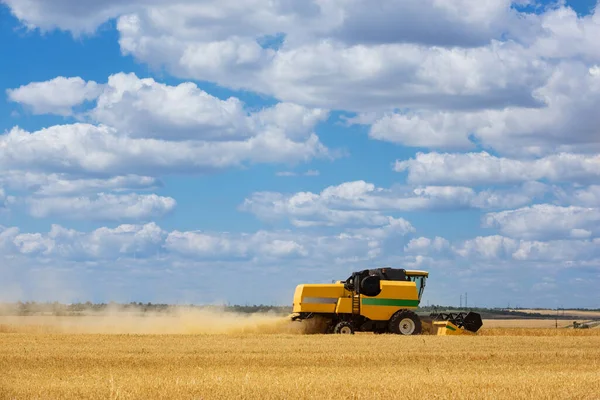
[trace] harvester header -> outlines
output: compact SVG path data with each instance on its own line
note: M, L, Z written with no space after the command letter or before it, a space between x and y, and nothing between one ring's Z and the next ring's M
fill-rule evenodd
M422 332L422 321L415 311L419 306L429 274L427 271L409 270L398 268L377 268L353 272L346 280L328 284L301 284L297 286L294 295L292 320L302 320L318 317L326 321L325 333L353 334L357 331L380 333L391 333L405 335L416 335ZM467 325L458 320L446 320L444 329L440 329L437 323L438 333L455 330L459 333L467 329L474 329L473 333L477 331L481 325L475 329L477 322ZM467 321L477 320L478 314L470 313Z
M431 318L432 327L437 335L475 334L480 329L483 324L480 314L473 312L464 313L464 312L457 313L433 313L428 317Z

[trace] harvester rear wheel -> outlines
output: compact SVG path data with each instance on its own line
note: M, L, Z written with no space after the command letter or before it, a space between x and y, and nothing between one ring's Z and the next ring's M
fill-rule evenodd
M421 321L418 315L411 311L407 310L400 310L393 315L390 319L389 324L389 331L396 334L407 335L416 335L420 334L422 330L422 326Z
M337 323L334 328L334 333L337 334L354 334L354 328L350 322L344 321L340 321L342 322Z

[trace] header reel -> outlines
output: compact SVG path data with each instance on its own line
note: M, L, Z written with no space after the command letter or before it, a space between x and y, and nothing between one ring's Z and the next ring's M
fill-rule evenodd
M434 329L434 333L438 335L452 335L469 334L474 335L483 325L482 319L480 314L475 312L460 312L458 313L433 313L429 316L432 320L432 325Z

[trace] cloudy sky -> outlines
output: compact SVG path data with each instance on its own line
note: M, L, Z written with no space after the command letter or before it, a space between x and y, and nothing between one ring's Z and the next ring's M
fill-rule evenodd
M600 9L593 0L550 1L522 0L305 0L181 0L165 1L0 0L0 274L0 300L117 301L185 303L290 304L296 284L344 279L354 270L386 266L427 270L431 273L423 303L459 305L461 293L468 293L469 306L600 307Z

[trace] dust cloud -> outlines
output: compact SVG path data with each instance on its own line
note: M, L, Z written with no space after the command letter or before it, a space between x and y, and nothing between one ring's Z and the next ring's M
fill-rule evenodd
M0 316L0 333L70 333L93 334L226 334L230 335L241 334L314 334L323 332L323 320L313 319L300 322L291 320L289 316L273 313L237 313L223 310L174 307L160 312L127 310L114 307L100 312L86 312L82 315L74 316L37 315L33 316Z

